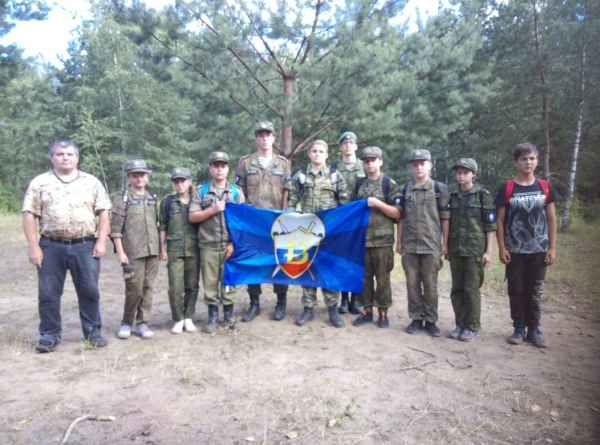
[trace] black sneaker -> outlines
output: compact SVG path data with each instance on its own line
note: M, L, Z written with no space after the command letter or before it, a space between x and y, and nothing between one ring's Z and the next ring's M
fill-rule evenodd
M354 320L352 324L355 326L361 326L367 323L369 323L373 322L373 313L371 312L367 312L367 310L363 311L361 315Z
M423 326L423 324L422 320L413 320L410 325L406 328L406 332L410 334L414 334L421 330Z
M379 313L379 317L377 323L377 325L381 328L389 328L389 319L386 312L384 311L380 311Z
M439 337L441 336L441 332L437 326L436 327L436 323L428 322L426 322L425 327L425 328L430 336L435 337Z
M534 329L532 330L528 330L527 337L526 337L535 347L540 348L547 348L547 345L544 339L543 339L541 331L538 329Z
M508 343L515 345L517 345L522 344L524 340L526 335L525 333L525 329L521 328L515 328L513 334L507 339Z
M89 343L96 347L97 348L101 347L105 347L107 344L106 338L105 340L99 332L88 339Z
M60 342L60 338L54 338L47 336L41 338L36 345L36 351L40 353L44 353L51 352L57 347Z

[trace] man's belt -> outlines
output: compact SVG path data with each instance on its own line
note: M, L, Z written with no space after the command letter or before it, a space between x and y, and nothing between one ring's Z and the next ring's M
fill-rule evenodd
M57 239L55 238L42 236L42 238L44 238L56 243L67 244L69 245L76 244L83 242L91 242L96 240L95 236L92 236L94 235L82 238L68 239Z

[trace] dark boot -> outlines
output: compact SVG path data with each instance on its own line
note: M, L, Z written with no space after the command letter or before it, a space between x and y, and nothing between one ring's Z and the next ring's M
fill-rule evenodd
M359 295L359 294L352 293L351 295L350 308L350 312L353 314L357 315L362 313L363 309L360 304Z
M285 315L286 309L286 293L280 293L282 294L277 294L277 302L274 313L273 318L278 321L283 319Z
M337 328L341 328L344 327L344 323L338 312L337 307L337 305L333 305L329 307L328 306L329 318L329 319L333 326Z
M246 313L243 315L242 320L244 322L251 322L256 316L260 314L259 297L260 296L256 296L250 295L250 305Z
M233 317L233 311L234 305L232 304L230 305L225 305L223 306L224 322L229 328L233 330L237 329L237 322Z
M313 308L311 307L305 307L303 313L296 319L295 324L298 326L302 326L308 321L313 319Z
M349 304L348 293L346 292L341 292L341 300L340 305L337 311L341 314L347 314L349 310Z
M218 322L218 306L212 305L208 305L208 317L207 322L203 328L203 332L208 333L213 333L216 329Z

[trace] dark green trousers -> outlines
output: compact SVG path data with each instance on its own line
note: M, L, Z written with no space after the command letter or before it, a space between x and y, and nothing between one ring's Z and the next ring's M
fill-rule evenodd
M484 277L484 266L481 262L481 258L471 257L450 257L450 263L452 278L451 300L455 314L455 318L456 326L465 329L477 332L481 327L480 319L481 311L481 298L480 289L483 283Z
M129 259L129 265L123 265L123 274L125 282L125 303L123 319L121 323L125 324L134 325L134 320L139 324L148 323L151 312L153 297L153 287L155 278L158 272L159 261L157 256L150 256L138 259Z
M173 321L177 322L187 318L193 318L195 314L195 310L199 289L199 279L200 259L198 254L193 256L169 258L167 265L168 270L169 290L168 292Z

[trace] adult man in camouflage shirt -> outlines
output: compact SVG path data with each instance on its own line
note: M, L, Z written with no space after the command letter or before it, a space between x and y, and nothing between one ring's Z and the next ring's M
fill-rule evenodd
M292 187L288 200L288 208L295 209L298 203L301 203L303 213L310 213L330 209L350 201L350 196L342 175L338 175L336 171L332 174L326 164L328 153L328 146L323 140L315 140L312 145L309 152L311 163L308 167L296 173L292 180ZM296 320L296 325L301 326L313 318L313 307L316 303L316 288L302 286L303 293L302 300L304 311ZM333 326L340 328L345 326L337 311L339 292L334 290L322 289L322 291L329 314L329 319Z
M285 157L273 154L273 146L275 141L274 126L272 122L258 122L254 128L257 151L253 154L242 157L239 162L236 173L236 183L242 190L248 205L266 209L283 210L287 208L287 201L290 188L291 172L288 161ZM247 285L250 299L250 306L241 319L245 322L251 322L260 312L260 305L259 300L262 292L261 283ZM272 289L277 296L277 302L273 318L278 321L284 319L286 308L286 299L288 286L275 284Z
M338 170L344 178L349 191L353 191L358 178L365 178L365 172L362 160L356 158L356 152L358 147L356 134L350 131L345 131L340 137L338 141L340 150L342 153L342 162L332 164L332 167ZM341 300L338 312L344 314L349 312L353 314L359 314L363 311L359 303L360 299L360 295L352 292L350 300L347 292L341 292Z
M97 347L101 347L107 344L101 333L102 322L100 312L98 283L100 268L100 259L105 253L105 245L109 229L109 212L111 204L103 185L94 177L78 170L79 148L70 140L57 140L50 145L50 159L54 170L38 176L29 184L23 204L23 228L29 247L29 262L36 266L38 274L38 293L40 322L39 329L41 337L36 346L38 352L52 352L62 338L60 304L67 270L69 270L76 289L84 338ZM39 240L37 234L37 220L39 220Z

